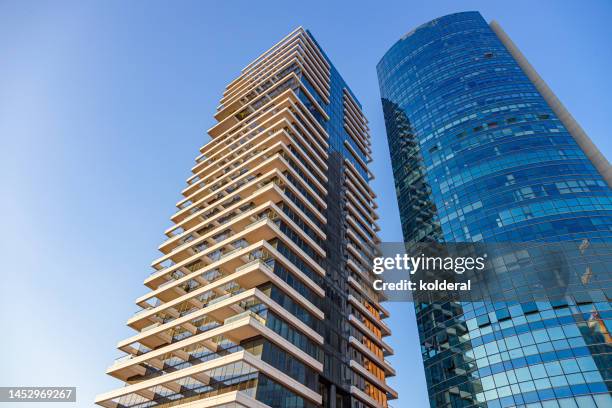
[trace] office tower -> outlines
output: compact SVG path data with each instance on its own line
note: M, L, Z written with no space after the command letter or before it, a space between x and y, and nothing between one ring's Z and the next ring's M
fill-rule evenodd
M135 301L141 309L126 323L138 332L117 345L126 354L108 368L107 373L125 382L125 386L97 397L96 403L105 407L137 408L162 407L228 407L271 408L326 407L387 407L387 400L397 395L384 380L395 373L384 357L393 352L382 338L391 334L383 319L388 316L376 293L368 290L371 257L378 239L373 191L369 186L370 135L359 103L310 33L299 27L243 69L241 74L226 87L214 118L218 121L208 132L212 140L202 147L182 195L164 241L159 248L163 255L152 263L154 272L144 280L149 291Z
M404 237L409 246L428 241L439 242L526 243L532 246L561 241L585 247L609 243L612 239L612 209L610 165L496 22L488 25L478 12L463 12L435 19L404 35L383 57L377 67L388 139ZM429 396L432 407L508 407L551 408L612 406L612 382L611 291L593 290L578 298L575 286L562 301L543 298L526 301L532 282L522 281L506 274L504 290L518 298L504 302L481 302L415 303ZM583 283L592 278L586 274Z

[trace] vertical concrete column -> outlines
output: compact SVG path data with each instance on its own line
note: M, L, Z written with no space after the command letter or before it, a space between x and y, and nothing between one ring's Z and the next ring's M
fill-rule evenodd
M327 406L329 408L336 408L336 386L335 384L331 384L330 386L329 393L329 400Z
M612 188L612 168L609 162L598 149L583 129L569 112L550 88L535 70L515 44L496 21L491 21L490 27L508 50L537 89L589 159L606 181L608 185Z

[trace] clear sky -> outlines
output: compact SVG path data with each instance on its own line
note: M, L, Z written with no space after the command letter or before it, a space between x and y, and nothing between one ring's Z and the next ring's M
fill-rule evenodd
M146 292L141 282L150 272L149 263L153 260L199 147L207 141L205 132L213 123L213 114L225 85L239 73L242 67L300 24L310 29L362 103L371 123L376 180L383 241L402 240L384 130L375 66L386 50L404 33L433 18L456 11L479 10L487 20L497 19L607 157L611 157L612 139L610 132L612 52L612 1L397 1L253 2L241 1L207 2L110 1L38 2L0 0L0 194L2 273L0 297L3 361L0 385L51 385L78 386L78 407L91 407L94 395L122 385L103 373L117 355L116 342L132 334L124 322L137 308L133 300ZM397 351L392 361L399 375L390 381L401 395L394 407L426 407L426 391L413 311L408 304L390 304L392 336L388 341Z

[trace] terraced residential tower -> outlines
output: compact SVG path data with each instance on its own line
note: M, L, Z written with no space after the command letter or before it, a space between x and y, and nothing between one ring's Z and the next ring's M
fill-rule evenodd
M95 403L108 408L203 407L296 408L300 407L383 408L398 394L385 383L395 372L384 358L393 351L382 338L391 334L383 319L388 316L377 294L367 289L377 237L375 194L369 186L370 135L359 103L310 33L299 27L243 69L241 75L227 86L214 118L219 122L208 131L211 140L201 148L174 215L165 241L158 247L163 255L152 263L154 271L144 282L149 291L135 301L142 309L126 322L137 333L117 345L125 354L110 366L106 373L124 382L125 386L98 396Z

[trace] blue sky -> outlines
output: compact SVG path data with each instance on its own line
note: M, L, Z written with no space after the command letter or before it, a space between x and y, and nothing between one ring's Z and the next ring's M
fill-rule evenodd
M116 342L132 334L124 323L137 308L133 300L146 292L142 284L155 254L199 147L207 141L205 131L214 123L212 117L223 89L247 63L300 24L311 30L360 100L371 123L377 191L383 240L402 240L380 105L375 65L386 50L405 32L435 17L456 11L479 10L487 20L497 19L607 157L611 157L612 141L609 130L612 60L609 41L612 36L612 3L604 0L585 2L553 1L454 1L282 2L209 2L105 1L54 2L0 1L0 173L3 270L0 297L4 366L0 373L0 385L61 385L78 387L78 407L91 406L94 395L121 385L103 372L117 355ZM394 407L426 407L427 401L413 313L409 304L389 304L396 356L392 360L399 374L392 382L401 395Z

